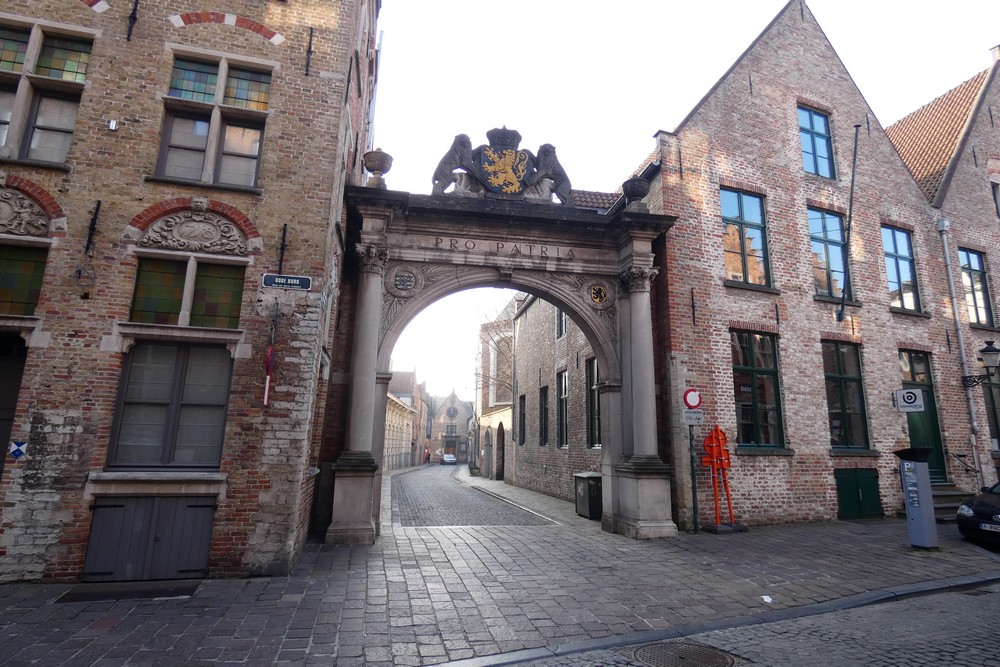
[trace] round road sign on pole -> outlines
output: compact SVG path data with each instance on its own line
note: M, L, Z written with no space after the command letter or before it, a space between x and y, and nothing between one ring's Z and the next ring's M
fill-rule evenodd
M697 409L701 404L702 400L699 392L696 389L690 388L683 393L683 401L686 407L690 409Z

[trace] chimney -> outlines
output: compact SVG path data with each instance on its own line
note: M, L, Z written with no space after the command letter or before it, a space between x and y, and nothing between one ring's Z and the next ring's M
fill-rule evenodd
M991 51L993 58L994 62L1000 61L1000 45L992 47Z

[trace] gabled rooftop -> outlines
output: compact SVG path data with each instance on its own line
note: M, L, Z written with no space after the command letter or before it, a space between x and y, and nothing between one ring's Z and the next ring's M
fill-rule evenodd
M990 78L991 68L980 73L886 128L886 133L928 201L933 204L946 192L949 168L960 152L972 120L979 106L979 102Z

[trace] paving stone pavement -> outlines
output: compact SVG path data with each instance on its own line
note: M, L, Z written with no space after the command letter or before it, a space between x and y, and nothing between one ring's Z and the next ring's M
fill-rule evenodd
M392 473L383 483L381 537L371 546L307 545L289 577L207 580L188 598L61 603L55 601L72 586L64 584L8 584L0 586L0 665L426 665L465 660L467 664L501 664L536 649L549 656L568 647L602 650L614 642L641 642L645 633L713 628L712 624L798 613L804 605L848 606L876 599L1000 579L1000 564L993 555L961 540L952 526L940 526L941 548L935 552L911 548L905 521L833 522L752 528L748 533L725 535L702 534L639 542L600 531L599 522L576 516L574 504L474 476L462 465L452 475L457 482L504 499L554 521L538 525L436 526L402 527L392 507Z

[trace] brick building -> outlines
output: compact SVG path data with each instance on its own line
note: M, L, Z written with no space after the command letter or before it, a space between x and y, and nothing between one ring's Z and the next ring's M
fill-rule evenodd
M409 467L415 464L417 448L412 436L418 412L404 401L389 393L387 397L384 438L384 448L382 460L382 469L387 471Z
M508 449L504 478L513 484L530 488L567 500L574 499L574 473L599 470L602 459L600 409L597 387L600 380L598 362L584 334L563 310L537 297L530 296L520 302L514 317L514 361L515 431Z
M345 184L360 183L377 62L374 37L379 0L218 2L207 12L164 0L144 1L131 19L132 2L9 0L0 11L0 346L0 428L15 441L26 443L26 456L7 459L0 482L0 578L142 579L285 572L307 536L318 464L334 459L335 441L320 452L323 415L343 405L344 355L335 322L352 289L341 281L346 236L341 205ZM263 282L267 273L311 278L309 289L299 280Z
M879 516L902 510L896 450L912 447L930 448L929 468L936 492L971 491L996 479L998 383L990 377L981 388L963 387L962 376L981 374L976 352L997 336L989 269L996 254L1000 149L993 120L998 101L994 66L890 128L887 136L804 2L790 1L673 132L657 132L656 149L636 173L653 184L644 202L653 211L678 217L677 223L654 244L658 274L652 282L659 454L670 465L674 520L683 528L693 523L687 426L682 423L682 393L692 387L701 393L706 426L694 428L699 444L716 423L727 433L733 460L729 475L737 521L751 524ZM572 472L595 468L601 457L586 447L589 346L570 323L563 341L560 309L530 298L515 317L515 446L507 449L506 480L560 497L572 497ZM903 413L893 399L899 389L920 389L924 411ZM698 496L710 503L711 476L698 469Z
M480 325L479 344L476 364L475 429L470 460L470 465L479 469L481 475L491 479L504 479L505 446L509 443L512 414L513 378L513 314L517 305L526 295L518 295L513 298L494 320Z
M432 397L430 401L430 422L429 437L430 463L439 463L444 454L455 455L459 463L469 463L470 430L474 425L474 412L472 402L460 400L454 391L446 397Z
M971 437L961 358L974 359L986 332L963 336L958 331L949 293L949 269L959 272L958 255L946 260L938 227L942 212L930 206L805 4L791 1L673 132L660 132L653 162L658 169L648 201L651 208L676 213L680 222L659 242L655 290L661 455L673 465L678 523L691 525L686 426L680 420L684 388L700 390L707 424L720 424L729 436L734 462L729 474L738 520L753 523L883 515L902 508L895 450L911 447L929 448L931 481L971 491L980 485L972 461L988 460L989 441ZM893 402L895 390L920 389L926 408L921 412L900 413ZM709 496L709 476L699 471L700 496ZM977 225L995 225L995 220L977 215ZM981 201L990 193L982 171Z

